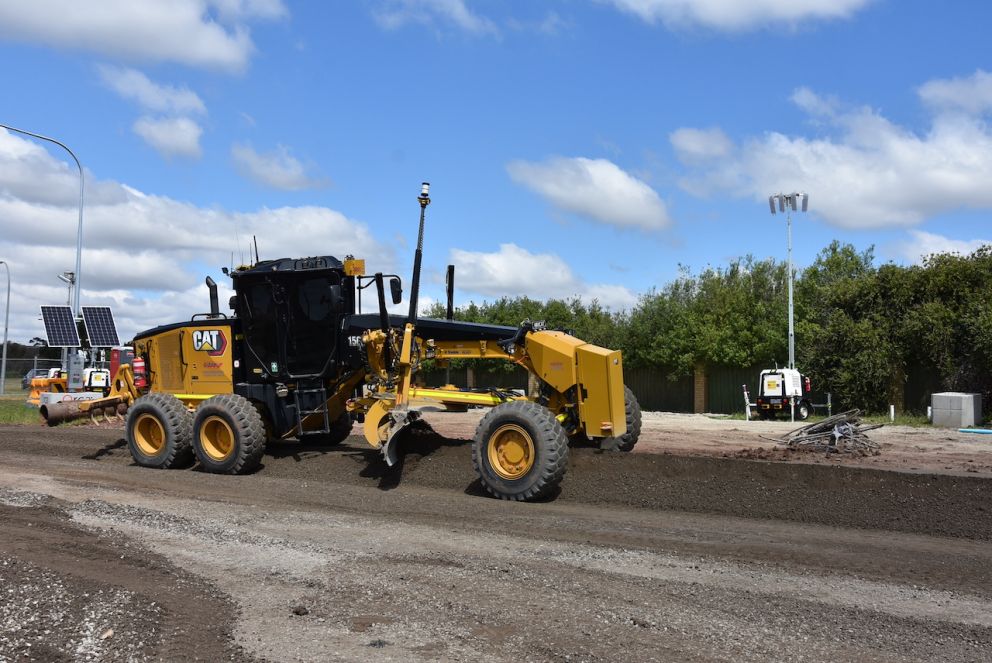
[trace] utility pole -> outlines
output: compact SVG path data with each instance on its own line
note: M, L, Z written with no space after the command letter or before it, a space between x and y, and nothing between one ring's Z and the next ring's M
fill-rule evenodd
M57 140L46 136L0 123L0 128L29 136L55 144L64 149L73 159L77 167L79 175L79 191L78 220L76 244L76 256L74 276L75 290L73 302L73 316L78 320L80 313L81 269L81 261L83 226L84 180L84 176L80 161L68 146Z
M10 305L10 284L11 280L10 273L9 264L4 261L0 261L6 269L7 277L6 304L3 339L2 358L0 361L0 395L5 395L5 390L7 357L8 347L8 329Z

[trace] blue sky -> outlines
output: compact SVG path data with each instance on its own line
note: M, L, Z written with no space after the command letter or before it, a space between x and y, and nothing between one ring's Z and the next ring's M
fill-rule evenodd
M767 195L796 189L810 192L811 212L795 221L795 260L804 266L833 238L875 250L880 259L911 263L929 251L969 251L992 236L987 219L992 202L992 50L986 44L992 6L976 2L929 3L915 0L547 0L384 0L297 3L278 0L176 0L170 3L40 0L28 4L0 0L0 122L57 138L71 146L88 170L82 303L113 305L124 335L205 309L204 275L227 285L218 268L247 255L248 238L255 233L263 258L317 254L366 256L370 268L410 274L418 210L415 200L422 179L433 182L425 246L425 302L442 297L444 265L456 263L459 303L521 293L540 298L576 295L622 309L677 274L679 263L696 270L748 253L785 258L784 219L768 214ZM22 341L41 332L36 306L65 300L65 291L54 275L74 265L75 175L60 151L0 130L0 257L13 267L11 338Z

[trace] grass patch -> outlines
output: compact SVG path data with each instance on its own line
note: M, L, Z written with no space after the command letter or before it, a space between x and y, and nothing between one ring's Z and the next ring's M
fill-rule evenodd
M36 407L25 405L27 392L21 392L16 395L6 395L0 398L0 424L4 425L17 424L37 424L41 421L40 416Z
M931 424L926 415L910 414L897 414L893 423L888 414L873 414L871 415L862 415L862 421L866 423L875 424L897 425L915 427L930 427Z

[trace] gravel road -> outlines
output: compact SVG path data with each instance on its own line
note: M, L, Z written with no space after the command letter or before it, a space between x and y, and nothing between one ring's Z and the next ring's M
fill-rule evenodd
M259 472L243 477L212 476L195 470L155 471L132 466L118 427L0 427L0 660L250 660L646 661L992 660L992 526L989 511L991 480L982 474L893 471L841 465L765 462L711 454L609 453L573 449L568 475L557 498L540 504L504 503L485 497L471 474L470 449L440 423L439 432L410 435L401 467L388 470L357 436L338 448L305 448L293 442L272 445Z

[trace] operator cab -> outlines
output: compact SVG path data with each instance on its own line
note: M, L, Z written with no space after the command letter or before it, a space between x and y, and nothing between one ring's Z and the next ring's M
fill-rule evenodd
M272 379L278 381L302 378L320 378L334 375L337 371L338 355L343 318L354 313L354 277L347 275L342 262L331 256L263 261L249 268L230 273L236 294L232 299L232 307L240 320L244 341L245 375L249 381Z

